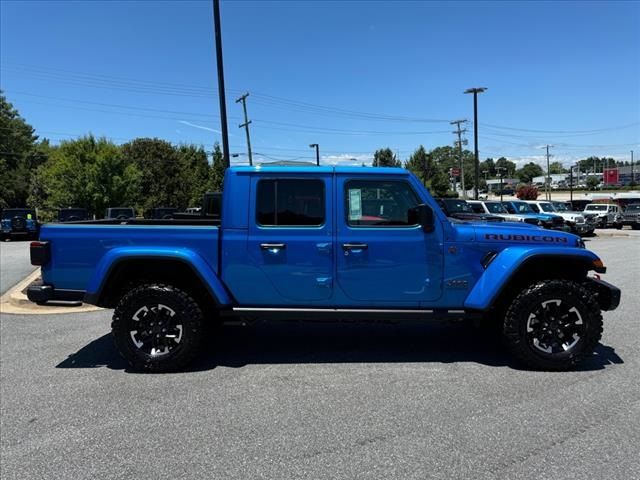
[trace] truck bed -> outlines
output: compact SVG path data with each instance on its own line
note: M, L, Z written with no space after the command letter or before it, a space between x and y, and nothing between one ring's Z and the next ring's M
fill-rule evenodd
M107 255L113 256L121 253L162 256L168 252L177 253L189 251L189 255L196 255L214 271L218 272L218 249L219 231L216 220L155 220L135 219L133 220L107 220L89 221L61 224L46 224L41 227L40 240L50 242L51 254L51 261L42 268L43 283L56 285L56 289L87 291L93 278L100 274L100 269Z

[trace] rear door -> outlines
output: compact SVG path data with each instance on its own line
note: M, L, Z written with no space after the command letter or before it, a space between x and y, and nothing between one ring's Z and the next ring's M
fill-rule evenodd
M427 234L408 214L408 210L424 202L406 177L384 177L376 175L380 179L338 176L336 183L336 227L337 233L336 258L337 282L342 292L349 298L356 301L363 301L372 306L393 305L405 307L418 307L421 302L428 302L439 298L441 294L442 264L442 247L438 240L442 227L436 221L436 231Z
M252 283L253 291L251 297L258 305L307 305L327 300L331 297L333 289L333 266L332 175L328 173L305 177L285 176L253 175L251 182L251 197L253 218L249 218L249 232L247 244L247 255L251 269L245 273L246 280Z

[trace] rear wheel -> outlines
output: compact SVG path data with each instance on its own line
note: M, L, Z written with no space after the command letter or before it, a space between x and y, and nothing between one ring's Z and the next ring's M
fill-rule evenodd
M567 370L572 369L592 353L601 338L602 330L602 317L599 306L590 292L577 282L566 280L549 280L536 283L522 291L513 301L507 310L504 323L504 335L508 347L517 358L531 368L543 370Z
M115 309L112 325L112 331L115 343L119 351L135 370L153 372L175 371L185 368L199 352L202 344L203 314L197 302L187 293L170 285L154 284L145 284L135 288L124 296Z

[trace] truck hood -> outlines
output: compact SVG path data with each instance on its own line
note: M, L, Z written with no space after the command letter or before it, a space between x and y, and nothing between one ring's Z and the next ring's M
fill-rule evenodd
M524 223L500 222L502 223L453 223L454 232L452 240L466 242L474 242L479 244L490 245L489 249L494 251L516 245L527 245L565 247L585 247L582 239L577 235L557 230L549 230Z
M485 224L481 225L474 225L475 241L483 243L498 244L503 248L510 245L516 245L531 244L539 246L546 245L554 246L583 247L584 243L579 236L565 232L554 230L547 230L537 227L524 224Z

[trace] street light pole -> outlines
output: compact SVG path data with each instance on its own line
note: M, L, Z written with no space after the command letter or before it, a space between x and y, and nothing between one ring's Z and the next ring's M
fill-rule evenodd
M497 167L496 170L498 171L500 178L500 200L502 203L503 199L503 170L505 170L505 167Z
M574 165L570 165L570 198L571 208L573 211L573 175Z
M474 148L475 164L474 173L475 189L474 196L475 200L478 200L479 190L479 165L478 142L478 128L477 105L477 94L483 92L488 89L484 87L473 87L475 88L470 88L464 91L465 95L466 94L472 93L474 100Z
M311 148L315 148L316 154L316 163L318 167L320 165L319 148L319 144L315 143L308 146Z
M222 138L224 163L226 168L230 168L229 146L227 124L227 119L225 93L222 49L222 39L220 13L220 0L213 0L214 27L218 83L219 99L221 123L221 130Z

